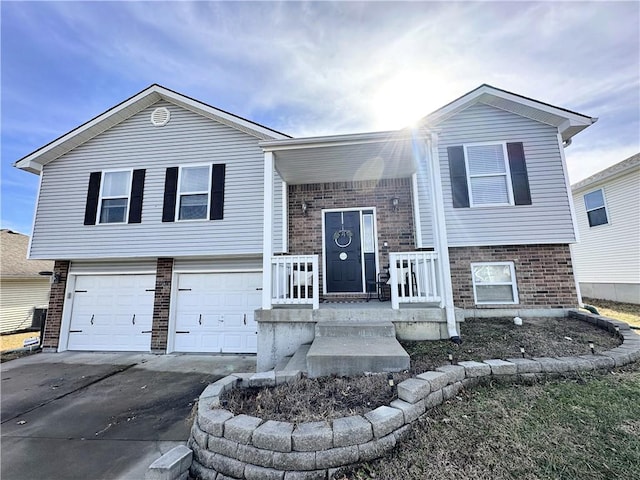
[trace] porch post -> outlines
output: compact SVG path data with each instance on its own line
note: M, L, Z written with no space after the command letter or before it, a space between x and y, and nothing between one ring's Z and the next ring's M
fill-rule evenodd
M264 219L263 226L263 255L262 310L269 310L272 308L271 299L272 283L271 266L271 259L273 251L272 245L273 233L273 179L274 165L273 152L264 152L264 206L263 215Z
M430 132L429 148L429 158L427 162L429 166L429 170L433 195L434 215L434 237L436 249L440 260L440 265L442 292L443 300L447 322L448 334L451 339L459 339L459 335L456 324L451 277L447 232L442 187L442 180L440 168L438 149L438 135L434 132Z

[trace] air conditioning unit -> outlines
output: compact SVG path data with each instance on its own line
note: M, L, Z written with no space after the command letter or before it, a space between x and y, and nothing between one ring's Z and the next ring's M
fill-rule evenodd
M40 331L45 322L46 317L47 313L47 308L34 308L32 320L31 330L35 330Z

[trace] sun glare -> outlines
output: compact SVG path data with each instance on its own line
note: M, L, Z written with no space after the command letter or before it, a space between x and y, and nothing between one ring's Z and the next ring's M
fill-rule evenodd
M398 129L411 126L432 111L438 106L438 93L442 91L431 81L427 80L424 76L407 73L402 73L381 84L373 96L372 108L374 113L376 129Z

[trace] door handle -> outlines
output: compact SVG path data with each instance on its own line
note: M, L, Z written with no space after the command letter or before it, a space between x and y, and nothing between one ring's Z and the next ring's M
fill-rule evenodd
M135 325L135 314L133 314L132 320L132 324Z
M199 315L199 321L198 319L199 325L202 325L202 314Z
M245 312L243 320L245 326L246 324L247 326L247 316Z
M91 325L95 324L94 323L94 315L92 314L90 321Z

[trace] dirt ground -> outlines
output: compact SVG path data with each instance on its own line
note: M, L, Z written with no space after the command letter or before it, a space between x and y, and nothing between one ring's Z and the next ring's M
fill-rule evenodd
M455 361L521 357L520 346L524 346L526 356L562 356L590 354L589 341L594 343L596 352L606 350L619 345L620 341L608 333L585 322L565 318L555 319L540 318L536 319L525 319L523 326L515 326L511 319L496 319L468 320L462 327L463 344L458 346L446 341L402 342L411 358L410 371L392 374L395 385L409 377L448 363L449 352L453 355ZM380 406L389 404L396 396L396 391L389 386L387 374L374 374L352 378L332 377L313 379L305 378L296 383L273 388L251 389L234 389L225 393L222 400L227 402L226 408L237 414L241 413L294 423L323 420L365 413Z

